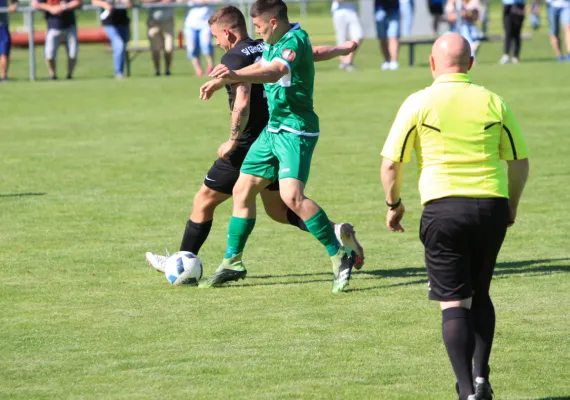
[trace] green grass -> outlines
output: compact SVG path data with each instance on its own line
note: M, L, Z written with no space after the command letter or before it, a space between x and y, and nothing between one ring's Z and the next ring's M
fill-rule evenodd
M198 101L198 88L204 80L192 78L187 61L178 53L172 78L154 78L149 60L140 58L134 65L133 78L118 82L112 79L111 59L101 46L82 46L76 81L27 83L26 52L16 50L11 74L17 79L0 87L2 114L0 149L0 398L35 399L129 399L133 398L234 399L454 399L453 376L440 335L440 313L436 304L428 301L422 248L418 239L419 205L414 164L406 167L403 195L407 208L404 234L393 234L384 227L385 207L378 175L381 147L398 107L408 94L432 82L426 65L383 74L375 42L366 42L357 58L358 73L342 74L333 62L318 65L315 102L323 133L314 157L308 194L321 204L333 220L354 222L367 252L367 264L352 280L350 294L331 295L330 265L325 252L317 242L293 227L275 225L261 212L246 252L249 278L226 289L171 288L165 279L144 263L144 251L177 250L193 197L229 129L227 102L222 92L209 102ZM568 101L566 82L570 65L542 61L552 59L547 37L541 34L524 44L523 62L520 66L499 66L500 44L484 45L473 75L475 81L503 95L516 113L530 145L532 175L519 210L519 219L506 238L492 290L497 312L497 334L491 362L496 399L570 398L569 292L570 280L569 221ZM218 209L211 234L200 254L209 276L222 258L231 205L227 202ZM424 48L417 59L426 59L428 48ZM46 78L45 69L38 65L41 78ZM324 18L314 26L326 27Z

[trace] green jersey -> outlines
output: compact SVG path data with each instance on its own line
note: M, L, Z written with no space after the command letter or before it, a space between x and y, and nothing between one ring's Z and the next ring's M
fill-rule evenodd
M307 33L300 28L299 24L295 24L275 45L264 44L263 62L268 64L275 60L287 66L289 73L281 78L278 82L264 85L266 93L270 117L267 130L274 133L285 131L305 136L319 136L319 120L313 109L314 77L315 73L312 47Z

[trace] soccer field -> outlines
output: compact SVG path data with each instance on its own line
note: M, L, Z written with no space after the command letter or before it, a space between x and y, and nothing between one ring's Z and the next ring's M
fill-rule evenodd
M368 40L357 57L357 73L338 72L336 61L318 64L314 104L321 119L321 136L314 156L308 192L335 221L352 221L366 250L366 266L354 274L348 294L332 295L330 261L320 244L303 231L270 221L260 208L256 227L245 251L248 279L224 288L203 290L192 287L174 288L145 262L144 251L177 250L194 195L230 130L226 95L220 91L209 103L198 100L198 88L205 80L191 76L189 63L177 52L172 77L155 78L147 54L135 61L133 77L122 81L113 81L110 56L99 46L83 46L75 81L26 83L26 53L17 49L12 74L17 79L0 87L1 122L0 148L0 398L43 399L456 399L453 374L441 338L441 317L437 303L427 301L427 282L418 228L421 213L414 164L406 165L403 197L407 210L403 234L390 233L384 225L386 207L379 179L379 153L397 109L409 94L432 83L427 63L393 72L381 72L376 42ZM504 96L516 114L530 146L531 174L515 226L509 229L491 289L498 318L491 363L491 379L497 399L570 399L570 261L568 205L570 201L569 116L568 78L570 63L554 64L545 33L524 44L522 65L498 66L501 44L485 44L472 75L475 81ZM223 257L231 208L230 201L217 210L212 231L200 254L209 277ZM428 47L420 50L417 59L426 60ZM48 75L38 60L40 78Z

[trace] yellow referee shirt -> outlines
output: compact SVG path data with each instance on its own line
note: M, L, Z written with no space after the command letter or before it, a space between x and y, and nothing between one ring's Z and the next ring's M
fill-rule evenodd
M422 205L432 200L447 197L473 197L477 198L496 197L508 197L508 187L506 174L499 160L514 160L528 158L528 150L520 129L511 111L501 97L480 86L473 84L468 74L445 74L436 79L433 85L408 97L399 110L382 151L382 156L396 162L409 162L412 149L415 149L419 170L419 188Z

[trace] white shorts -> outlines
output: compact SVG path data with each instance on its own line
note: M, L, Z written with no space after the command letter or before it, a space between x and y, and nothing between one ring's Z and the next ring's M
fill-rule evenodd
M45 58L48 60L54 60L62 37L63 37L68 57L71 59L77 59L78 47L77 31L75 25L66 29L61 30L55 29L48 29L45 40Z
M363 38L363 29L356 11L348 9L341 9L333 12L333 22L336 35L336 40L338 46L348 40L359 41Z

